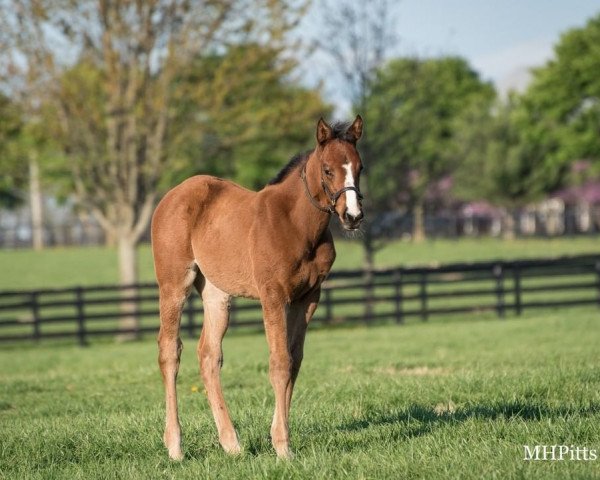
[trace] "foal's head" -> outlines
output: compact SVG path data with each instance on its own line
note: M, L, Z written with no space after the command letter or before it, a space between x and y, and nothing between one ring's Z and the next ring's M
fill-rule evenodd
M363 121L359 115L348 128L344 125L336 125L332 128L321 118L318 123L316 135L317 143L315 154L320 165L322 184L324 190L331 203L331 208L338 216L345 230L357 230L363 218L363 212L359 187L360 174L363 167L356 145L362 134Z

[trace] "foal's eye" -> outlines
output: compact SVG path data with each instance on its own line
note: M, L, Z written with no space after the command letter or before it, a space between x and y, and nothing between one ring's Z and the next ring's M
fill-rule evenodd
M331 169L327 166L324 166L323 171L324 169L324 174L328 177L333 177L333 173Z

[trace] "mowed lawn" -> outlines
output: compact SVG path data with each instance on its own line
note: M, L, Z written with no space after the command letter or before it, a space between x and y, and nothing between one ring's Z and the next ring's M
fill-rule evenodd
M63 478L180 479L217 478L368 478L535 479L600 478L600 461L524 461L524 445L572 445L600 450L600 320L597 309L573 309L554 312L539 312L505 320L479 320L476 316L408 325L309 330L305 359L294 397L291 422L292 446L297 456L291 461L277 461L267 437L274 403L268 379L267 347L263 335L231 332L226 339L223 378L226 397L245 452L237 457L226 456L218 445L216 431L197 372L194 341L186 340L178 385L185 457L181 463L170 462L161 441L163 422L163 390L156 362L156 343L96 344L87 348L51 345L3 347L0 351L0 479Z
M578 237L573 238L539 239L519 239L512 241L491 238L450 240L431 240L418 244L401 241L392 241L385 243L375 256L377 267L432 265L454 262L525 258L550 257L569 255L600 253L600 240L596 237ZM29 249L17 250L0 250L0 290L64 287L83 285L114 284L118 281L116 249L101 247L69 247L65 248L51 248L37 253ZM359 241L338 239L336 243L337 257L333 269L352 269L361 268L363 264L363 251ZM140 281L154 282L153 262L149 245L142 245L139 250L139 267Z

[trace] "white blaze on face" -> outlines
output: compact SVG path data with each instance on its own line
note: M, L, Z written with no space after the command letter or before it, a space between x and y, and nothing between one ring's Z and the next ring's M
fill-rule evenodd
M345 192L346 198L347 213L353 217L357 217L360 213L360 208L356 192L353 190L349 190ZM342 166L346 172L345 179L344 187L355 187L354 178L352 172L352 167L350 162L348 162Z

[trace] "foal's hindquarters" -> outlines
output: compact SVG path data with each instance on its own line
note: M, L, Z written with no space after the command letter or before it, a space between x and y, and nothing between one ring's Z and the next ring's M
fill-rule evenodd
M183 458L181 447L181 430L178 415L176 384L182 346L179 334L182 309L193 285L201 295L204 308L204 321L197 352L201 368L201 374L218 431L220 442L227 453L240 453L240 446L226 407L220 383L220 370L223 360L221 343L228 326L230 295L219 289L203 276L196 262L192 247L191 235L195 219L198 214L198 206L178 201L180 196L185 195L187 185L183 185L169 194L155 212L152 225L152 244L156 275L159 287L160 329L158 338L159 350L159 364L164 384L166 400L166 422L164 434L164 442L172 459L179 460Z
M182 347L178 332L181 312L181 294L187 284L187 292L191 282L202 296L204 308L204 319L201 336L196 350L201 369L201 375L218 432L220 444L227 453L235 454L241 451L237 435L230 419L221 388L220 377L220 370L223 362L222 341L228 327L230 296L215 286L192 267L177 293L175 291L161 288L160 300L161 324L158 341L159 345L159 362L166 394L166 421L164 441L172 459L178 460L183 457L181 450L181 432L178 417L176 390L176 381ZM176 332L173 325L177 327Z

